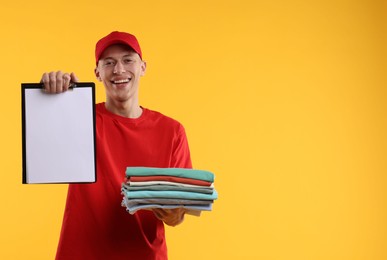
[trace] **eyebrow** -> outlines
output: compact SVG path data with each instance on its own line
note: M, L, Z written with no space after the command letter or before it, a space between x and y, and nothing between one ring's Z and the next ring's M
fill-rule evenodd
M129 53L131 54L124 55L123 58L129 57L133 57L136 53Z
M124 58L132 57L137 53L134 52L132 53L130 53L123 56L121 57ZM103 60L109 60L107 59L117 60L114 58L109 56L102 59Z

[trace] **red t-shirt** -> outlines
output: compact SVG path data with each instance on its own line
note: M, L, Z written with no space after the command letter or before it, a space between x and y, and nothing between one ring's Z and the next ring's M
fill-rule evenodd
M167 252L163 222L157 219L151 211L141 210L131 216L122 205L121 185L125 178L126 166L165 167L192 168L188 144L183 126L178 122L157 112L144 108L141 117L134 119L126 118L113 114L106 110L104 102L96 105L97 172L97 182L92 184L70 184L69 186L65 211L56 259L89 260L137 259L141 260L154 259L167 259Z

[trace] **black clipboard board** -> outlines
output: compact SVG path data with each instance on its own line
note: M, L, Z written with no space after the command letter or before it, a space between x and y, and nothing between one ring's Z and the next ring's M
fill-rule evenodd
M23 160L22 184L51 183L96 183L96 139L95 116L95 84L91 82L74 83L68 91L58 94L48 94L43 91L42 83L22 83L22 103L22 151Z

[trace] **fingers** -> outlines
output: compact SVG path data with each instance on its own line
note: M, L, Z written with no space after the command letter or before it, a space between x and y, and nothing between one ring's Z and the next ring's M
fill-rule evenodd
M153 209L153 210L156 216L157 217L162 220L166 218L171 217L172 213L173 215L174 213L172 209L164 209L160 208L157 208Z
M62 84L63 91L67 91L70 85L71 80L71 76L70 75L66 73L67 74L64 74L62 78L63 78L63 86Z
M163 219L165 215L162 209L153 209L153 212L158 219L163 220Z
M79 81L77 77L74 73L68 74L70 73L64 73L61 71L57 71L55 72L43 73L41 80L44 86L44 90L46 93L50 93L54 94L57 93L61 93L67 91L72 82L77 82Z
M71 81L74 82L79 82L79 80L77 76L76 77L75 73L72 72L70 75L71 77Z
M57 92L59 93L63 92L63 73L60 71L59 70L56 74L56 76L53 72L51 76L50 74L51 85L50 83L50 89L51 93L55 93Z
M42 76L41 81L39 82L43 83L43 89L47 92L50 87L49 86L50 82L49 84L49 77L48 73L44 73Z

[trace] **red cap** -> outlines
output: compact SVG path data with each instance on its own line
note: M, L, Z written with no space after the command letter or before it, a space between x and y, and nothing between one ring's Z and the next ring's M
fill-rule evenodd
M142 60L142 54L140 46L135 36L131 34L125 32L121 32L115 31L102 38L97 42L95 52L96 63L97 65L100 58L100 57L105 49L114 44L123 44L128 46L132 48L140 57Z

